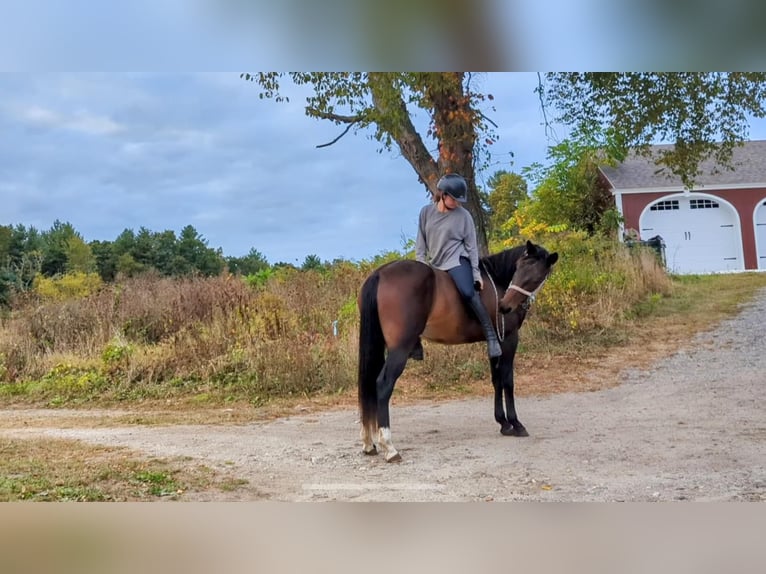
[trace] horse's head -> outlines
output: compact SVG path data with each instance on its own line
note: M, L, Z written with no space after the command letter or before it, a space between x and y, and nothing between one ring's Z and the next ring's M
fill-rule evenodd
M522 306L525 310L534 299L537 292L542 286L549 274L552 267L558 259L558 253L549 253L542 247L527 241L525 252L516 264L516 269L509 286L499 303L499 308L504 314Z

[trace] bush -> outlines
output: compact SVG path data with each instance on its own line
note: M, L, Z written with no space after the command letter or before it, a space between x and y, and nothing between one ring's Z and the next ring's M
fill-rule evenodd
M81 298L86 297L96 292L103 284L101 277L96 273L74 272L52 278L48 278L39 273L35 278L33 285L33 290L42 301L60 301L68 299Z

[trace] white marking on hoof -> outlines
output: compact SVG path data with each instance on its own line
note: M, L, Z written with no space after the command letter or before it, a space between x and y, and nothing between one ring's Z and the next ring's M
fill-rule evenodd
M379 430L379 436L378 443L382 450L387 462L397 462L401 460L401 457L391 442L391 432L389 427L381 427Z
M373 455L377 454L377 450L372 438L374 434L373 425L366 426L362 425L360 431L360 436L362 440L363 444L363 452L369 455Z

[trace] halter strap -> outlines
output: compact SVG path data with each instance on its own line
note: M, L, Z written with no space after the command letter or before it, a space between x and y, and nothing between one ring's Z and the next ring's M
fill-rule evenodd
M527 299L520 306L526 311L532 303L536 300L536 296L547 280L548 276L546 276L534 291L529 291L517 285L511 283L506 290L506 293L512 289L527 296Z
M495 294L496 306L496 321L495 328L500 342L504 341L505 321L505 315L500 312L499 305L500 297L496 286L493 279L486 266L481 261L481 265L492 287ZM505 293L510 290L514 290L528 297L520 306L524 311L528 310L530 305L536 300L536 295L540 290L548 279L548 274L546 276L534 291L529 291L519 286L512 283L506 288Z
M534 293L526 290L518 286L519 285L510 284L506 290L507 291L512 289L517 291L529 297L535 296L534 295Z

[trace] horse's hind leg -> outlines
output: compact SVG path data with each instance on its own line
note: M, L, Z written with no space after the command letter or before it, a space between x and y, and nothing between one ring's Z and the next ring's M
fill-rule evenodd
M378 407L377 411L378 425L378 445L382 450L387 462L399 462L401 457L391 442L391 437L389 411L389 402L392 395L395 383L404 370L411 345L404 348L397 348L389 351L384 368L377 380L378 392Z
M363 453L369 455L378 455L377 449L373 441L377 427L374 423L366 425L362 424L360 434L363 444Z

